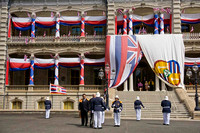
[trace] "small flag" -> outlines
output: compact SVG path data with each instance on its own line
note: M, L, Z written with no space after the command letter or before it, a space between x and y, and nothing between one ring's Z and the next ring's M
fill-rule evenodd
M80 12L77 12L77 16L80 16Z
M50 84L50 93L53 94L66 94L66 88L56 85L52 84Z
M91 54L88 52L83 53L86 55L87 55Z
M128 9L124 12L127 13L129 12L129 9Z
M185 13L185 9L182 9L181 14L184 14Z
M118 9L117 12L122 15L123 13L122 9Z
M28 44L28 38L25 38L25 44Z
M27 55L24 55L24 61L28 60L27 59Z
M145 34L147 33L145 28L143 27L142 31L144 35Z
M154 11L160 11L160 9L158 8L153 8Z
M167 26L167 33L171 33L169 31L169 26Z
M22 37L22 33L20 29L19 34L19 38L21 38Z
M121 34L121 29L120 27L118 34Z
M84 12L84 16L87 16L87 12Z
M27 13L27 16L30 17L31 17L30 13Z
M169 15L171 12L172 11L168 8L167 7L166 11Z
M64 37L67 35L63 34L63 38Z
M54 57L51 53L50 56L51 58L55 58Z
M87 31L86 34L87 35L88 35Z
M103 16L106 16L105 12L103 10Z
M51 13L51 18L55 17L54 16L54 13L52 11Z
M132 10L135 10L135 7L133 5Z
M163 8L161 8L160 11L163 12L168 12Z
M194 27L192 25L190 32L191 33L194 31Z
M138 32L138 34L141 34L141 27Z
M71 34L71 31L68 32L68 38Z
M46 35L46 31L44 31L43 37L47 36Z
M94 29L94 37L96 37L96 31Z

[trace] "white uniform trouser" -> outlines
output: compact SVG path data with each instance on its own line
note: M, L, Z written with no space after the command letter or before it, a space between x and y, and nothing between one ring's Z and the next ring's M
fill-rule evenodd
M135 109L136 113L136 120L141 120L141 109Z
M120 125L120 113L114 113L114 119L115 125Z
M50 109L46 109L46 117L44 118L49 118L50 116Z
M163 118L164 124L170 124L170 113L163 113Z
M102 112L100 111L94 111L94 126L95 128L99 127L99 128L103 126L101 124L102 120Z
M103 124L105 119L105 111L100 112L102 113L102 119L101 123Z

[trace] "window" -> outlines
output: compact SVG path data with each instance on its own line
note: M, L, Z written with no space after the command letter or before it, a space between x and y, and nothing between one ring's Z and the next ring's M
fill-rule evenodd
M79 68L74 68L72 69L71 70L71 85L79 85L79 81L80 81L79 77L80 75Z
M53 83L54 83L55 72L54 67L50 68L48 70L48 84Z
M94 68L94 84L97 85L101 85L102 84L102 80L101 79L100 80L98 76L100 68Z
M29 84L30 76L30 69L26 69L28 70L20 71L11 71L9 72L10 76L10 84L13 85L28 85Z
M22 109L22 102L20 101L14 101L12 104L12 109Z
M102 35L103 33L103 27L97 26L99 27L94 27L94 31L96 31L96 35Z
M70 109L74 109L74 103L71 101L65 101L64 104L64 109L68 109L66 110Z
M38 109L45 109L45 105L44 101L39 101L38 104Z
M190 32L190 25L188 24L182 24L181 27L181 31L184 32Z
M80 35L80 27L72 27L72 31L71 34L74 35Z

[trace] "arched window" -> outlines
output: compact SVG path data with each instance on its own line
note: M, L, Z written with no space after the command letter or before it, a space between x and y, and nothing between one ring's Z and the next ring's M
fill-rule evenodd
M22 102L20 101L13 101L12 104L12 109L22 109Z
M74 109L74 102L70 101L65 101L64 104L64 109Z
M38 109L45 109L45 106L44 101L39 101L38 104Z

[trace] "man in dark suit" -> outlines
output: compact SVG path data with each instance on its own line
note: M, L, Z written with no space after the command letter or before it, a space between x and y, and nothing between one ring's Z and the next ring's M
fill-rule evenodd
M162 108L163 117L163 121L164 121L163 125L169 125L170 121L171 106L171 102L168 100L168 96L165 96L165 101L164 99L161 103L161 105L163 109Z
M86 97L86 94L84 94L83 93L82 98L83 99L79 100L79 111L81 115L82 126L85 126L83 125L87 126L88 121L88 117L89 105L89 101Z
M92 103L94 99L96 96L96 94L93 94L92 98L89 100L90 106L90 127L94 128L93 127L93 118L94 112L92 112Z
M44 103L45 103L45 106L46 114L45 118L48 119L50 118L50 114L51 104L51 100L50 102L49 97L47 97Z

